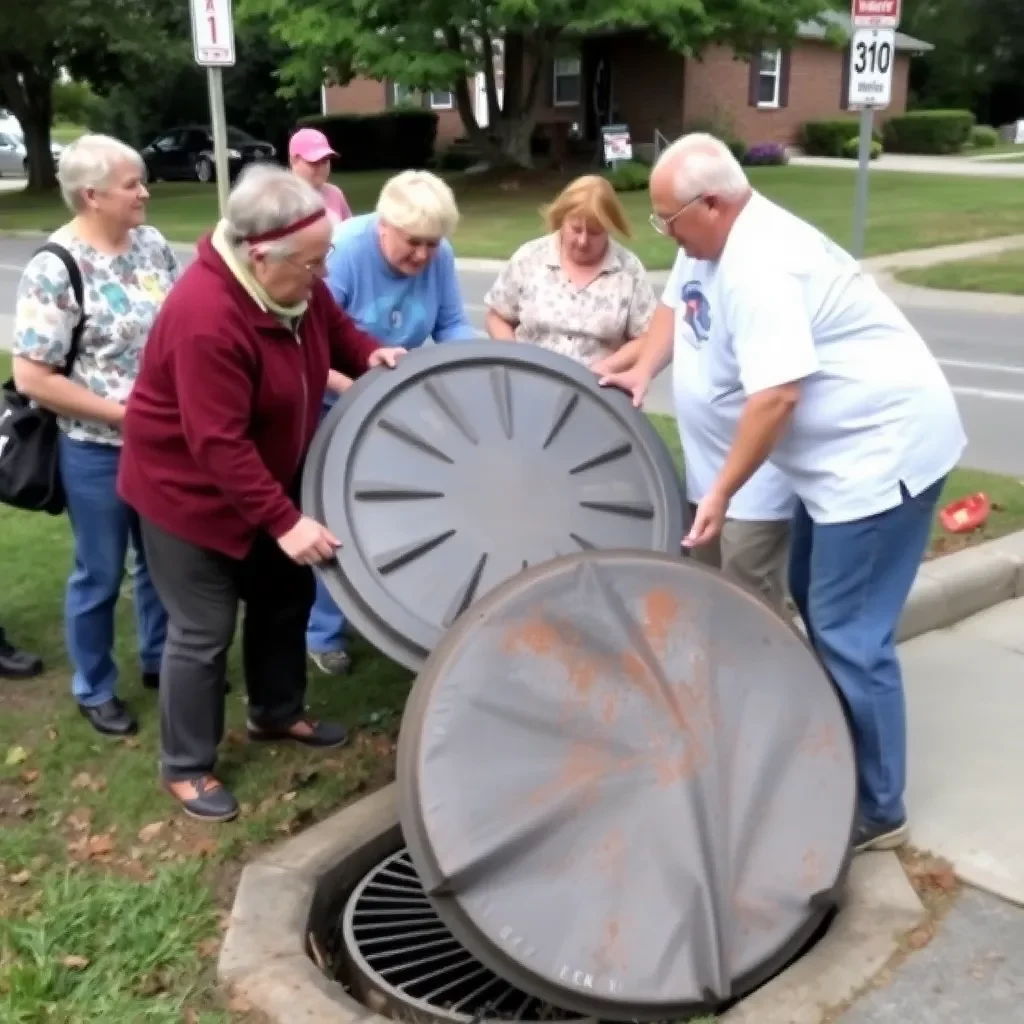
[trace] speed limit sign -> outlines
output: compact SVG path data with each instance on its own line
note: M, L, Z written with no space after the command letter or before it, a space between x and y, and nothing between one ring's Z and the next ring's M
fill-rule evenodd
M852 37L850 51L848 106L853 107L872 107L878 109L887 107L891 102L893 70L895 61L895 31L890 29L866 29L856 29Z

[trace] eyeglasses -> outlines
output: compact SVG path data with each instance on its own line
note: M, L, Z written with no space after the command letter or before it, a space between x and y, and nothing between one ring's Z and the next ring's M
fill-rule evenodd
M325 272L327 262L335 249L332 244L322 257L316 260L300 263L288 256L282 257L284 261L311 274L319 274Z
M669 235L672 223L687 209L692 205L705 198L705 193L699 193L685 203L673 214L667 218L651 213L649 220L652 227L656 232L664 236Z

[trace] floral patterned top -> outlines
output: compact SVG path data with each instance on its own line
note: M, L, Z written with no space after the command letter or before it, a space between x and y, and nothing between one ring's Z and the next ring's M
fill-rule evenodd
M139 370L141 354L157 312L180 271L180 265L170 246L157 229L145 225L131 231L131 250L121 254L103 254L75 236L69 224L55 231L50 240L65 247L81 268L87 318L70 378L98 395L124 403L129 396ZM13 354L62 369L70 350L72 332L81 315L66 269L56 256L45 252L34 256L23 271L16 296ZM60 427L73 439L120 446L120 432L110 424L59 418Z
M641 261L631 252L611 239L600 273L590 284L581 289L572 283L561 266L558 233L532 240L520 247L502 270L485 297L484 303L503 319L515 324L516 341L531 342L586 364L617 349L645 331L656 308L657 300Z

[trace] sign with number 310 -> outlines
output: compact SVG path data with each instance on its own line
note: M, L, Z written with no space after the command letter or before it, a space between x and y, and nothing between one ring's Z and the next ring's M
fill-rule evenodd
M879 110L887 107L891 103L893 70L895 59L895 32L890 29L858 29L853 34L850 50L848 105L853 108L870 106Z
M194 55L197 65L205 67L229 67L235 65L235 48L231 0L190 0Z

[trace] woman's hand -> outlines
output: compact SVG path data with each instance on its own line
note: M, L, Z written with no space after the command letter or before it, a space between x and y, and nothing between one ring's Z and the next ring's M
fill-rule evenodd
M406 349L399 347L381 347L373 351L370 356L367 364L369 369L371 369L382 366L389 368L395 368L399 360L404 357L407 353Z

